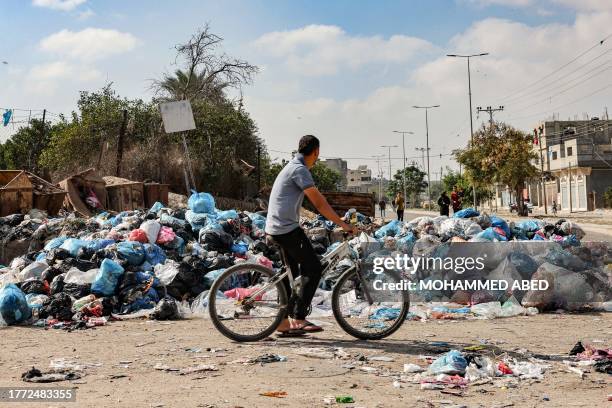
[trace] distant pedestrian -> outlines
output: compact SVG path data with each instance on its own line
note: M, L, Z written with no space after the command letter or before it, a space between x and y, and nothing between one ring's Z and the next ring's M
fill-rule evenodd
M450 199L452 206L453 210L453 214L461 210L461 198L458 191L457 186L453 186L453 190L451 193Z
M443 216L449 216L449 206L451 202L450 198L448 196L445 191L443 191L438 199L437 203L438 203L440 210L440 215Z
M403 222L404 212L405 205L404 200L400 193L398 192L396 196L394 201L396 206L397 218L398 220Z
M386 216L386 203L384 199L381 199L379 202L380 215L383 220Z
M557 205L556 201L553 201L552 204L552 212L555 217L557 214Z

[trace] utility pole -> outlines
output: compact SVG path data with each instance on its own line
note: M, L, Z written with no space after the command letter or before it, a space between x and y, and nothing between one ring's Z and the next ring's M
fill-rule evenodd
M399 147L396 145L382 145L379 147L388 148L388 152L389 168L389 182L393 181L392 180L391 167L391 155L390 153L392 148Z
M430 172L430 163L429 150L430 150L429 146L428 123L428 110L432 108L436 108L441 105L418 106L414 104L413 108L420 109L425 109L426 117L426 138L427 160L427 169L428 191L428 200L431 201L431 193ZM431 207L430 202L427 204Z
M428 148L422 147L418 147L414 149L417 151L419 151L421 152L422 160L422 168L424 171L426 167L425 164L425 152L429 150Z
M569 161L568 166L568 171L569 191L569 213L572 213L572 165L571 161Z
M467 60L468 83L469 105L470 119L471 141L473 144L473 123L472 100L471 85L470 62L470 58L484 56L489 55L485 51L484 53L472 54L468 55L452 54L447 54L448 57L462 58L466 58ZM476 187L477 186L473 185L473 194L474 208L477 209L476 194Z
M123 155L124 147L124 138L127 125L128 111L124 109L123 112L123 117L117 142L116 170L116 177L121 177L121 164Z
M544 165L543 156L542 149L543 151L542 145L541 136L543 132L543 125L538 129L534 129L535 136L537 139L539 147L540 160L541 170L541 181L543 197L544 209L546 215L548 214L547 209L547 202L546 185L544 173ZM548 155L547 158L548 161Z
M379 186L378 200L381 201L382 199L382 182L383 174L381 166L381 158L385 156L383 155L380 155L376 156L371 156L376 159L377 163L378 176L379 180L378 184Z
M500 111L504 111L504 106L500 106L497 108L493 108L490 106L488 106L484 109L478 105L477 110L478 113L482 112L486 112L489 114L490 120L489 118L490 126L492 129L494 124L493 116L494 112Z
M403 160L403 164L402 169L403 173L403 193L404 203L408 202L407 201L406 192L406 163L405 142L405 134L414 134L413 132L409 131L401 131L395 130L392 132L402 134L402 138Z

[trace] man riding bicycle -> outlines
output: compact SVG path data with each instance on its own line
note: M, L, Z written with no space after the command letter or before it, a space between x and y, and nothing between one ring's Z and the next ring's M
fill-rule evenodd
M300 138L297 155L279 172L272 188L269 203L265 231L283 250L288 264L295 278L302 276L298 292L290 297L287 309L287 316L276 330L287 335L298 335L322 331L322 328L306 320L309 307L320 281L323 267L303 229L299 225L299 214L305 195L323 217L338 225L348 232L354 232L354 227L342 221L316 187L310 171L318 159L320 143L315 136L307 135ZM287 293L292 293L288 280L284 279L284 283Z

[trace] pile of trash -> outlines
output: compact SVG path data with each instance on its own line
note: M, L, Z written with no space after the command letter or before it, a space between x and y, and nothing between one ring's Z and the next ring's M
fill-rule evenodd
M0 218L0 259L9 265L0 267L0 324L27 324L71 330L105 325L109 320L145 316L157 319L177 319L195 314L205 314L209 287L226 268L241 262L253 262L275 269L281 266L280 253L265 244L265 213L217 209L213 196L207 193L193 193L185 208L169 208L158 202L148 210L125 211L115 215L105 211L86 218L73 215L51 218L39 210ZM452 217L421 217L409 222L392 221L383 226L355 211L347 211L344 219L362 228L374 230L373 235L363 233L349 242L368 269L374 258L407 254L411 256L448 256L460 242L479 242L479 251L490 251L483 276L458 274L454 271L422 268L412 277L418 280L499 279L511 282L521 279L544 280L550 282L549 290L475 291L428 290L411 293L411 300L429 302L427 310L413 309L410 318L453 318L458 315L492 317L535 314L539 310L555 309L610 308L610 275L608 249L604 243L581 243L584 233L579 226L563 220L551 225L537 220L509 223L494 215L480 214L468 208ZM317 254L324 256L344 239L341 229L320 215L301 218L301 223ZM347 258L323 277L313 303L313 314L331 317L331 291L336 279L355 262ZM376 319L395 313L395 308L382 309L371 315ZM232 287L217 297L233 297ZM486 242L497 246L486 250Z
M103 325L111 319L142 314L157 319L179 319L190 312L190 304L200 306L214 280L227 268L239 262L255 262L269 267L280 266L280 255L264 243L265 216L257 213L217 210L213 196L206 193L195 193L189 199L188 208L170 209L157 202L149 211L128 211L113 215L104 211L91 218L81 218L73 214L66 217L48 218L40 211L0 218L0 231L5 237L3 247L17 241L25 242L21 249L27 254L13 258L7 266L0 266L0 324L30 323L34 325L72 330Z

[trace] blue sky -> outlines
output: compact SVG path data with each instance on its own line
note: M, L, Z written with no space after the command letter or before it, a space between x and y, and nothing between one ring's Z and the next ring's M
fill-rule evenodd
M254 1L60 0L1 0L0 33L4 40L0 50L0 59L9 63L0 67L5 85L0 93L0 107L45 108L54 113L72 111L80 90L96 90L109 80L122 96L150 98L150 80L173 68L173 45L184 40L202 24L209 21L213 31L225 38L223 51L262 67L253 85L243 89L246 104L275 158L285 157L300 135L310 131L322 137L325 155L363 158L348 161L351 168L361 163L373 164L372 155L382 154L381 144L402 144L392 130L397 129L414 131L407 141L407 156L415 156L415 148L425 145L423 113L410 108L415 104L439 103L442 107L430 114L430 132L433 168L452 164L447 155L469 138L465 62L444 57L445 53L490 51L491 55L473 63L474 106L506 104L506 110L497 117L526 130L555 111L563 117L583 114L600 115L612 93L609 89L558 110L553 109L589 94L607 83L603 73L559 95L554 95L569 81L592 67L584 57L584 70L560 79L559 87L551 86L538 93L526 87L524 99L513 99L511 94L545 75L612 32L609 26L612 16L610 0L584 0L304 1ZM11 126L0 131L2 141L14 130ZM392 160L393 167L401 166L401 160ZM402 156L398 149L392 156Z

